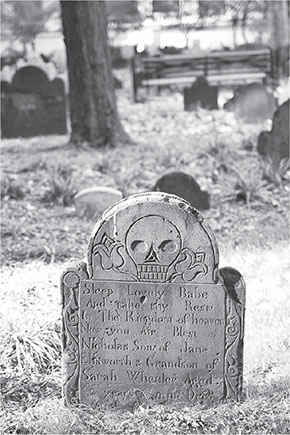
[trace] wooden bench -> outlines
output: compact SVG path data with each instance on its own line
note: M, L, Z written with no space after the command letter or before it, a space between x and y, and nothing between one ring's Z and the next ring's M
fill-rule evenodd
M138 88L143 87L177 85L185 86L193 84L198 76L205 76L210 85L215 85L219 87L233 87L253 82L270 83L272 71L271 52L270 48L261 50L213 52L201 55L186 54L174 55L168 55L160 57L134 58L132 64L132 73L134 100L137 101L138 97Z

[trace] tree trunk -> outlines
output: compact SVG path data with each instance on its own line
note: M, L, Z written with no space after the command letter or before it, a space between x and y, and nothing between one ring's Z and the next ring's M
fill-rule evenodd
M246 34L247 23L248 17L248 2L245 2L243 6L244 6L243 9L242 19L241 28L244 41L245 44L249 43L248 42Z
M119 141L123 142L129 140L120 123L117 111L114 89L112 68L107 35L107 25L106 6L104 1L61 1L63 29L66 47L70 90L69 95L71 123L72 130L71 141L76 144L87 142L94 147L106 145L114 145Z
M286 0L272 0L269 4L270 19L271 35L271 47L273 51L274 57L274 75L277 81L283 73L283 66L287 59L289 46L288 15L288 9Z
M289 43L288 38L289 38L288 31L288 17L287 0L273 0L269 2L271 26L271 42L272 48L276 49L276 48L285 46Z
M27 56L27 44L26 40L24 40L22 41L23 49L23 53L25 60Z
M238 23L238 19L235 15L232 20L233 39L233 44L235 49L237 45L237 33Z

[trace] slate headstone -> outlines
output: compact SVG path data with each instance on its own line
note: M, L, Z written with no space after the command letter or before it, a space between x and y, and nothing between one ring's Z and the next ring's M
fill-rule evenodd
M197 404L210 405L228 399L240 400L242 393L243 346L245 304L245 284L240 272L231 268L218 269L218 249L213 233L198 211L181 198L156 192L136 195L121 201L105 212L95 226L88 247L88 263L80 262L68 268L61 277L63 362L64 368L63 392L67 404L82 404L96 407L133 409L140 404L181 403L186 405Z
M44 72L40 69L34 66L26 66L17 70L9 87L1 85L1 96L4 103L4 109L1 113L2 129L2 136L6 138L20 137L28 137L37 135L56 134L63 134L67 133L64 86L62 80L58 78L50 81Z
M96 186L90 188L84 189L79 192L75 195L74 199L77 215L81 217L85 216L89 218L93 218L97 213L103 213L106 209L122 199L122 192L116 189L109 187Z
M228 101L224 104L224 109L236 112L238 116L248 123L252 123L261 122L266 120L272 118L276 105L276 101L274 95L268 91L261 83L252 83L247 85L242 86L235 90L233 98Z
M218 109L218 88L214 86L209 86L207 80L203 77L198 77L192 87L188 88L184 88L184 111L195 111L199 107L206 108L204 109L214 110Z
M275 112L273 117L272 130L269 132L263 132L259 135L258 142L258 151L263 157L268 157L277 164L283 159L289 159L289 104L290 100L288 100L278 108Z
M163 176L158 180L153 188L153 191L158 191L166 193L173 194L179 196L187 201L194 207L199 210L210 209L210 198L208 192L202 191L197 181L191 176L182 172L173 172Z

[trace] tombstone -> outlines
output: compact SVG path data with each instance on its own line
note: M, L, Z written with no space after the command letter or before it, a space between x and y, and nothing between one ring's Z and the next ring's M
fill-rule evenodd
M247 123L251 123L262 122L272 117L276 106L276 101L274 95L268 91L261 83L252 83L238 88L234 93L234 97L224 104L224 110L235 111L239 117L243 119Z
M195 111L199 107L211 110L218 110L218 88L214 86L209 86L207 80L203 77L198 77L194 83L191 88L184 88L184 111Z
M2 136L6 138L21 137L28 137L37 135L60 134L64 134L67 132L66 119L64 85L61 79L57 78L51 81L42 70L34 66L26 66L16 71L16 72L9 87L5 86L1 86L1 95L4 105L4 109L1 114L2 128Z
M213 233L198 211L183 199L170 195L155 192L135 195L120 202L105 212L95 226L88 246L88 263L80 262L68 268L63 274L61 280L62 305L63 379L63 393L67 404L82 404L95 407L134 409L137 405L170 403L211 405L229 399L239 400L242 396L243 342L245 306L245 283L239 272L231 268L218 269L218 249Z
M187 174L180 172L173 172L163 176L158 180L153 188L153 191L158 191L171 194L176 195L188 201L191 205L199 210L204 210L210 208L209 196L208 192L201 190L199 185L195 179L191 176Z
M272 130L268 132L263 131L259 136L258 141L258 151L261 155L265 157L269 157L274 163L278 164L283 159L289 159L289 104L290 100L288 100L277 109L274 114L272 126Z
M110 187L96 186L90 188L84 189L79 192L75 195L74 200L77 215L81 217L85 216L89 218L93 218L97 213L103 213L106 209L122 199L122 192L116 189Z

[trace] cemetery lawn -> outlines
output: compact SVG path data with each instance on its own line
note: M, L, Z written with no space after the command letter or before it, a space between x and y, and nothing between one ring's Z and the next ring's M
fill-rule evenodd
M85 145L79 150L67 144L68 137L57 136L2 140L2 172L1 195L2 199L1 292L1 390L0 433L35 433L68 434L83 433L122 434L257 433L290 433L290 346L289 235L289 172L261 161L257 152L257 137L263 126L241 124L233 115L222 111L188 113L182 112L182 96L176 93L153 98L142 104L130 104L126 90L118 94L119 109L124 126L133 140L134 144L121 144L118 148L92 149ZM183 171L193 176L211 196L211 209L201 212L214 231L220 251L220 265L236 267L243 275L247 284L244 353L244 402L219 405L209 409L160 405L149 409L140 407L134 412L93 411L87 408L69 409L63 406L61 396L60 299L59 278L68 260L85 258L88 240L95 222L76 216L72 196L82 188L100 185L115 187L121 190L124 196L151 190L158 178L170 171Z

